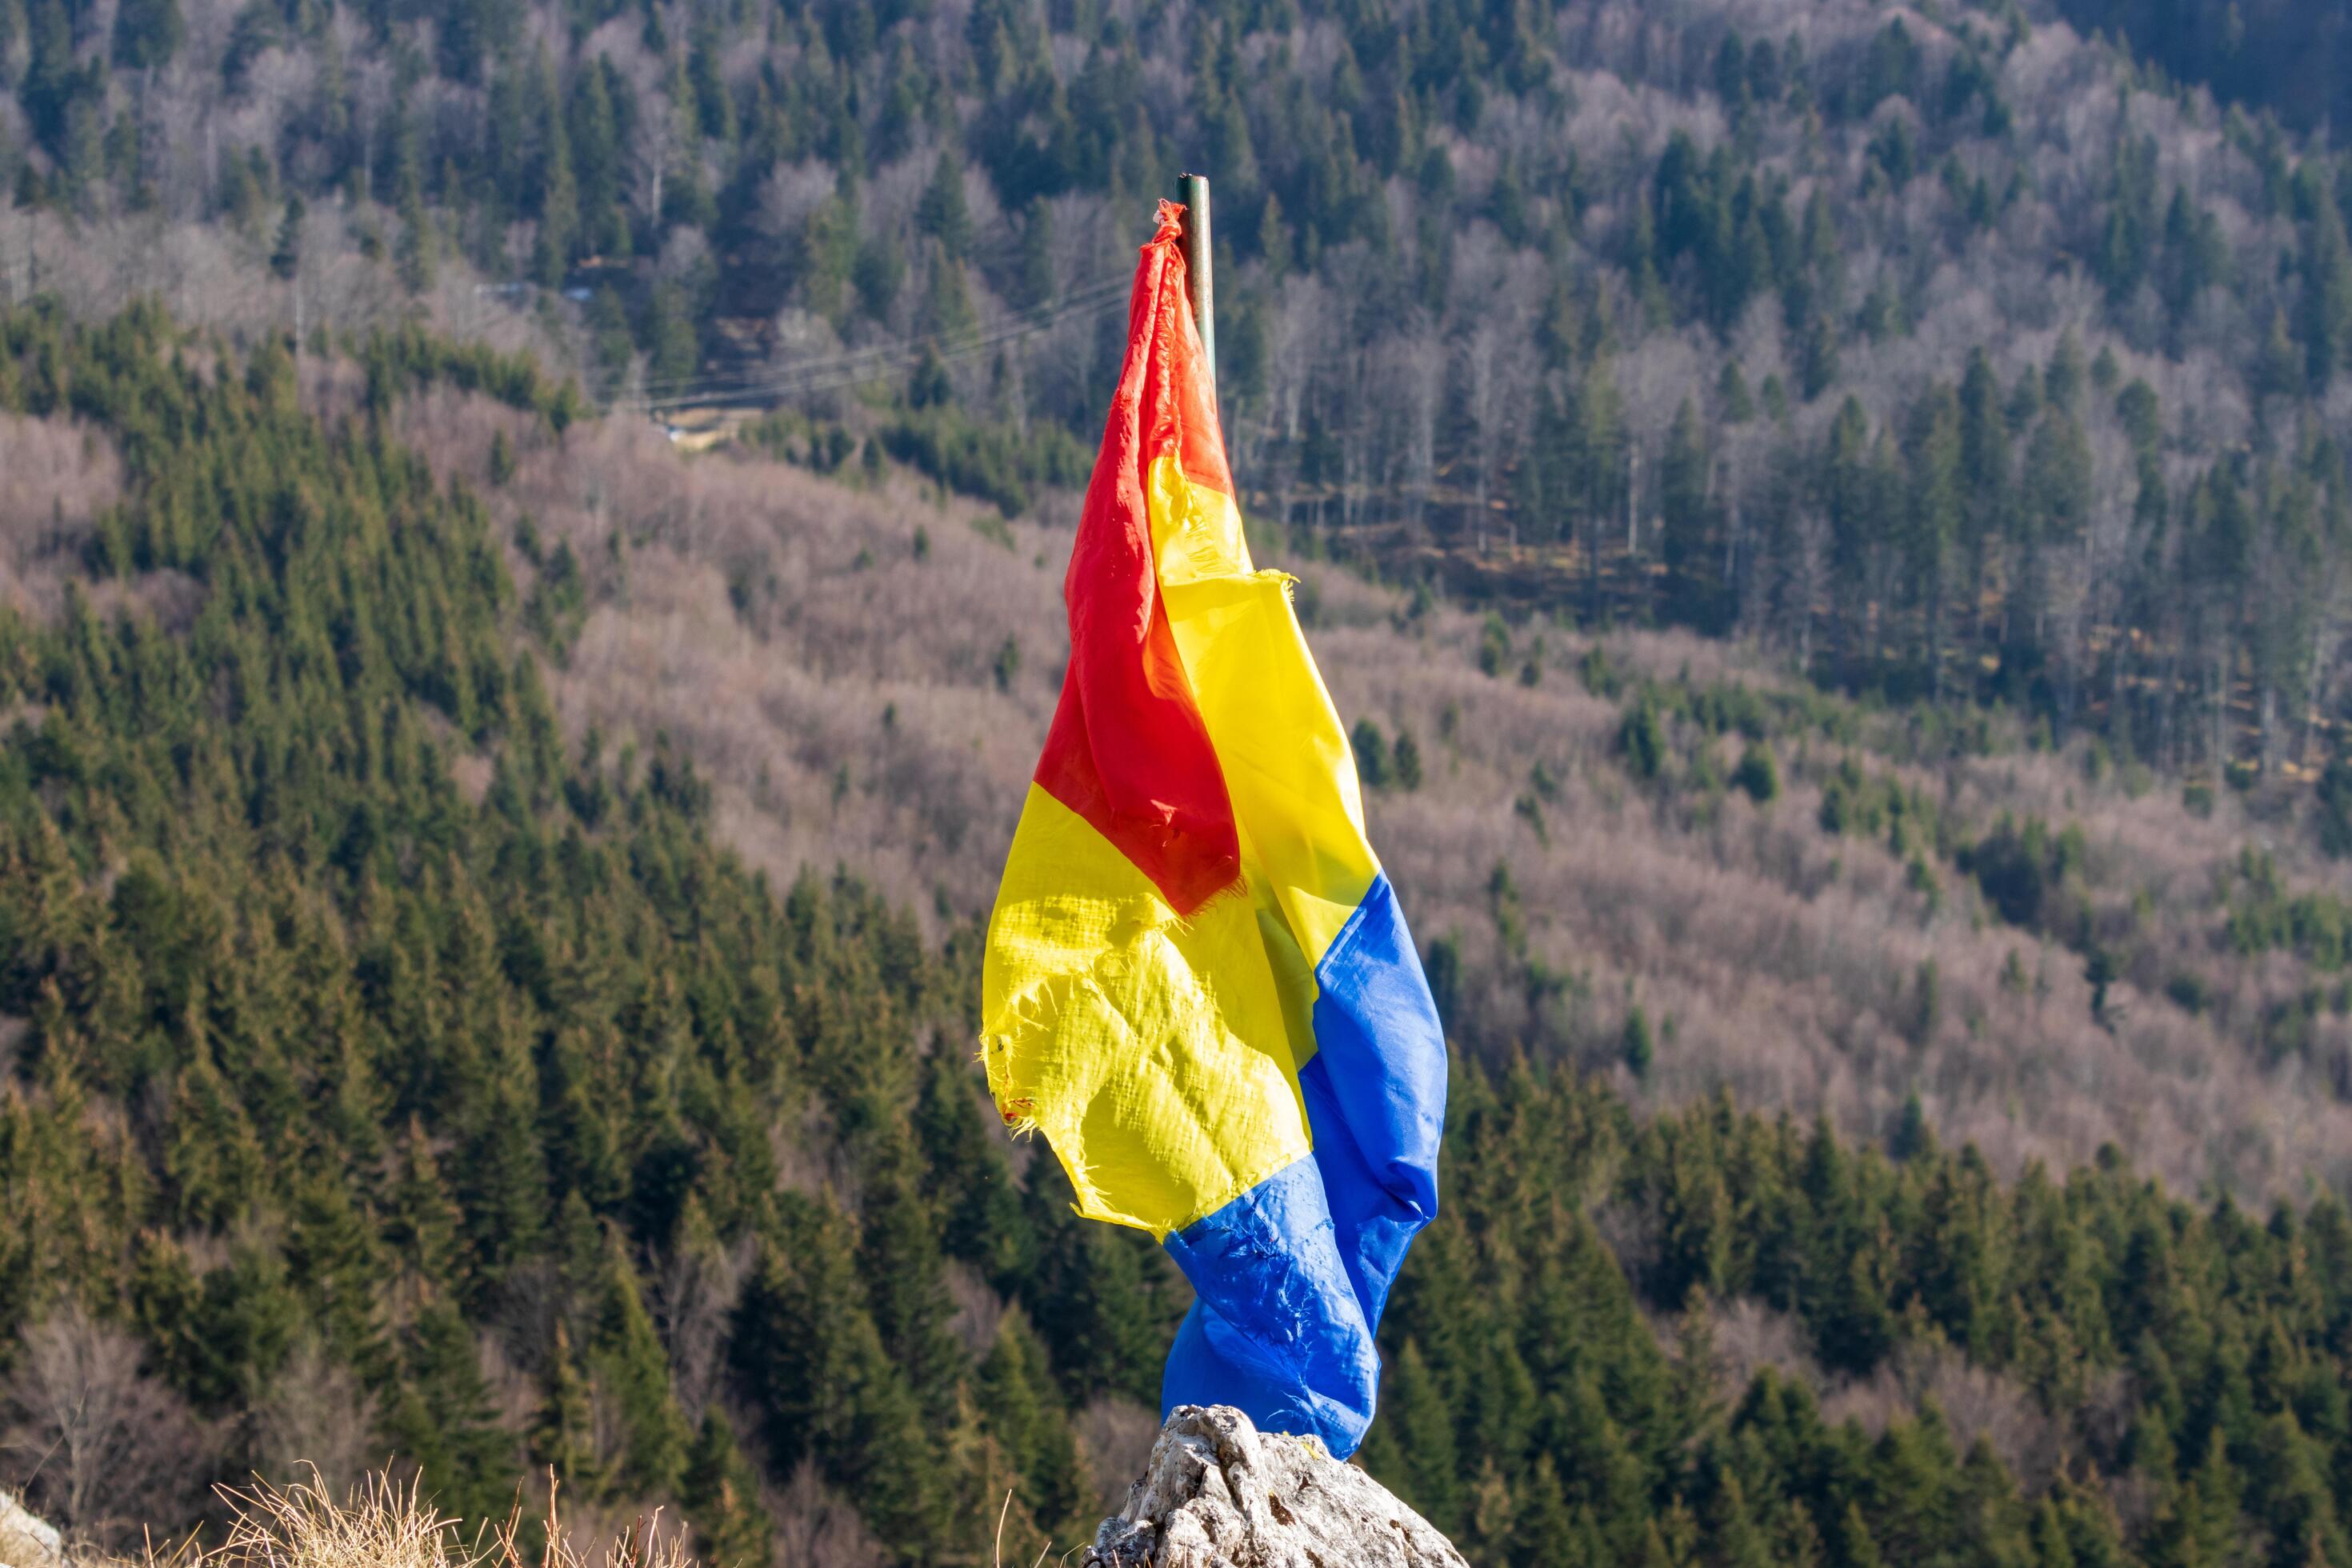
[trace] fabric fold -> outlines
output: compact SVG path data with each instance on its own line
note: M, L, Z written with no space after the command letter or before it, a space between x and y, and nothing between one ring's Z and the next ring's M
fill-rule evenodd
M982 1047L992 1092L1009 1126L1043 1132L1069 1173L1082 1214L1149 1230L1166 1246L1197 1292L1163 1378L1165 1402L1237 1405L1263 1428L1312 1434L1343 1458L1359 1445L1376 1406L1378 1320L1412 1237L1437 1212L1436 1159L1445 1097L1445 1051L1436 1013L1396 897L1367 840L1353 758L1290 601L1288 579L1252 563L1184 289L1179 207L1162 203L1160 229L1138 261L1127 351L1064 584L1072 651L1056 713L1011 848L984 959Z

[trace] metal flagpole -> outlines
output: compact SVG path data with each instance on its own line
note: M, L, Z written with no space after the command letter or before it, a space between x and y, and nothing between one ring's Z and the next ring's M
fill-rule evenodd
M1186 215L1181 243L1187 268L1188 300L1201 342L1213 398L1216 362L1213 310L1210 180L1204 175L1187 173L1180 175L1180 190Z

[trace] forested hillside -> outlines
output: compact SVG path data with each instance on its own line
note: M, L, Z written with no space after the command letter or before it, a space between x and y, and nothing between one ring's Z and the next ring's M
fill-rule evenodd
M12 521L0 649L0 1475L98 1541L200 1520L205 1479L320 1463L331 1483L390 1458L467 1517L499 1516L551 1467L594 1522L667 1500L720 1563L972 1562L1012 1493L1011 1543L1067 1542L1133 1461L1182 1285L1144 1237L1074 1219L1054 1167L994 1128L970 1063L975 933L943 885L925 921L845 874L770 880L722 843L721 795L683 739L608 743L560 721L621 593L660 594L711 509L643 506L591 572L562 532L499 520L535 464L572 458L583 491L621 490L569 396L524 363L409 338L374 340L354 364L229 353L146 310L90 329L41 309L0 317L0 434L52 508ZM1388 1404L1366 1459L1486 1563L1881 1563L1891 1552L1984 1563L2344 1564L2352 1488L2352 1226L2333 1192L2250 1213L2168 1196L2112 1148L2067 1176L1946 1149L1916 1103L1883 1141L1709 1097L1670 1110L1650 1076L1702 1054L1631 1011L1603 1078L1514 1047L1508 1021L1469 998L1447 935L1431 950L1458 1043L1444 1217L1414 1252L1386 1327ZM1580 686L1629 685L1609 757L1576 763L1579 792L1648 787L1662 822L1788 801L1775 740L1887 739L1870 716L1672 677L1634 684L1596 647ZM1493 764L1439 730L1424 744L1368 715L1357 749L1379 799L1434 795ZM823 574L837 586L999 541L919 501ZM1877 763L1826 783L1799 837L1935 830ZM1433 606L1421 613L1473 629L1459 679L1532 699L1570 676L1486 657L1507 633ZM1525 944L1538 921L1499 866L1486 890L1518 986L1560 985ZM487 447L480 482L404 441L457 406ZM1760 738L1716 782L1703 739L1753 723ZM806 672L848 692L869 664L851 647ZM1556 806L1538 776L1510 818L1539 837ZM753 577L737 614L777 616L794 596ZM853 830L873 789L844 770L832 790ZM1418 872L1402 816L1386 825L1408 898ZM1011 656L967 673L982 692L1022 679ZM1334 653L1369 626L1319 608ZM868 499L840 490L833 515L871 528Z
M2159 68L2182 80L2209 86L2224 99L2274 111L2291 127L2326 132L2352 105L2344 77L2352 14L2331 0L2253 0L2250 3L2147 4L2140 0L2066 0L2060 9L2082 30L2105 29L2127 40L2134 51Z
M1013 507L1081 467L1116 345L1108 316L1154 195L1186 164L1217 181L1228 434L1256 508L1391 571L1582 620L1656 618L1754 636L1843 686L2018 701L2061 736L2084 724L2170 771L2271 780L2316 771L2336 749L2347 500L2338 379L2352 363L2351 168L2318 133L2343 33L2331 6L2061 7L2224 93L2221 102L2033 7L1518 3L1025 5L999 0L682 5L454 0L339 7L299 0L6 0L0 29L0 171L10 189L0 276L110 307L136 289L242 331L377 325L411 305L459 334L563 346L597 395L636 409L686 401L780 402L889 435L894 452Z
M1054 1162L1001 1132L970 1061L979 929L1062 670L1059 578L1150 202L1185 165L1216 180L1223 416L1257 552L1288 568L1456 1051L1442 1216L1412 1255L1383 1332L1387 1404L1364 1460L1486 1564L2352 1567L2352 762L2343 761L2352 169L2326 142L2339 42L2329 6L2104 6L1093 0L522 6L507 0L0 0L0 1479L100 1544L205 1521L208 1481L317 1464L331 1487L387 1461L468 1519L532 1516L551 1468L583 1531L663 1503L717 1563L954 1563L1015 1559L1066 1552L1134 1469L1184 1285L1144 1238L1074 1220ZM688 460L648 416L698 402L745 415L726 449Z

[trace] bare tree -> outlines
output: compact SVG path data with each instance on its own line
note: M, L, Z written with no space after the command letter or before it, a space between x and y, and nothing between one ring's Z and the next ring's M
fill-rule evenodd
M1810 668L1815 610L1827 596L1830 576L1829 556L1830 531L1828 521L1817 509L1809 506L1797 512L1782 566L1781 602L1785 641L1793 647L1799 669Z
M645 96L630 149L629 169L632 190L639 211L649 223L658 223L662 214L666 184L670 170L688 145L688 132L669 97L657 93Z
M374 1448L373 1405L349 1368L331 1359L316 1341L306 1341L296 1349L254 1414L255 1457L264 1476L283 1485L308 1479L331 1496L347 1495L384 1456Z
M740 1294L746 1259L740 1249L731 1254L713 1245L679 1247L652 1275L652 1304L668 1352L674 1384L682 1410L690 1423L698 1424L707 1407L717 1398L723 1381L728 1329Z
M0 1451L12 1456L43 1511L67 1528L102 1543L121 1539L142 1519L183 1517L185 1498L203 1471L209 1442L176 1394L141 1372L141 1348L130 1335L98 1322L77 1306L53 1315L26 1331L16 1372L5 1387Z
M1443 399L1445 353L1435 332L1422 329L1396 341L1390 357L1389 374L1383 379L1402 402L1402 479L1406 489L1410 518L1416 536L1423 529L1435 477L1435 445L1437 420Z
M1475 547L1485 552L1492 479L1503 440L1504 395L1501 358L1502 334L1495 326L1483 322L1465 339L1461 351L1461 385L1473 462L1473 526Z

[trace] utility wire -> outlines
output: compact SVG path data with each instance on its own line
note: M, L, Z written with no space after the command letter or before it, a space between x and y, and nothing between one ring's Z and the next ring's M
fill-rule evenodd
M646 410L794 394L877 379L915 361L928 348L945 360L961 359L1108 306L1118 299L1124 284L1115 281L1079 291L1018 317L1011 318L963 336L935 334L880 344L827 358L804 362L783 368L766 367L656 384L617 405Z
M1130 280L1111 277L1077 289L1064 296L963 334L930 334L874 345L785 367L760 367L652 384L612 403L614 409L646 413L710 405L782 399L882 379L918 361L927 349L944 361L963 360L1068 321L1100 313L1125 298Z

